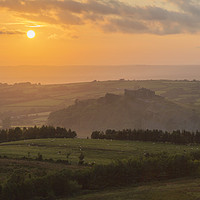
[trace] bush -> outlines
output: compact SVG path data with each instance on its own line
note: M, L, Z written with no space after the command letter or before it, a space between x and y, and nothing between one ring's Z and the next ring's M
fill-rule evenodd
M7 200L26 200L35 198L36 199L55 199L56 196L69 196L77 192L80 188L80 187L75 180L72 180L71 176L71 172L68 172L62 173L61 172L56 174L33 179L17 181L17 179L12 177L10 178L4 186L2 190L2 199ZM15 175L13 176L17 176L19 175Z
M24 174L21 172L13 174L7 182L2 188L2 199L7 200L27 200L35 198L46 200L56 199L56 197L67 197L77 192L81 189L100 189L108 187L122 186L144 182L190 176L193 175L198 175L200 166L199 157L199 153L195 154L194 153L186 155L170 155L166 153L162 153L158 154L151 154L138 158L118 161L105 165L96 165L90 168L84 169L77 171L66 170L52 175L46 175L39 177L26 180Z
M97 189L116 186L120 186L150 181L157 180L161 180L173 178L184 177L197 174L200 164L199 162L194 161L190 155L169 155L165 153L160 154L152 155L147 157L143 157L136 159L132 159L114 162L108 165L97 165L92 168L88 173L80 173L76 180L80 184L81 184L83 188L90 189Z

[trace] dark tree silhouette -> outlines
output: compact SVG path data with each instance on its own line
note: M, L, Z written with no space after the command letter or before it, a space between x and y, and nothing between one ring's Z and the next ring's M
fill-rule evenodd
M61 128L57 127L57 128L50 126L45 126L39 127L35 126L35 127L28 128L24 128L22 129L18 127L10 129L1 129L0 132L0 142L4 142L21 140L28 139L33 139L52 138L74 138L77 136L76 132L71 130L72 129L66 130L65 128Z
M111 130L106 130L104 134L104 132L96 131L92 132L91 137L93 139L104 139L123 140L143 141L160 142L168 142L176 144L185 144L196 143L200 143L200 133L199 131L193 132L191 132L183 130L182 131L178 130L170 132L159 130L148 130L150 129L144 130L136 130L126 129L121 131Z

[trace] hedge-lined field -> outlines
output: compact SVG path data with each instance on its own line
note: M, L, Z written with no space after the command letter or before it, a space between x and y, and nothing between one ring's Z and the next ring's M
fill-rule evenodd
M151 183L154 181L163 181L178 178L199 176L200 166L200 152L187 154L177 155L172 155L165 153L146 155L139 158L132 159L128 159L121 161L117 161L107 165L94 165L93 167L76 170L69 169L47 174L43 174L33 177L32 173L26 174L25 171L17 171L11 174L5 182L0 184L0 199L9 200L24 200L22 199L31 200L50 200L57 199L60 197L67 197L85 192L92 192L96 190L100 191L117 187L118 188L124 186L129 187L134 184L138 186L145 183Z
M82 151L85 157L85 161L89 163L94 162L97 164L107 164L114 160L121 159L125 159L133 157L137 157L146 154L165 152L172 154L179 153L189 153L193 151L200 150L200 145L191 146L183 145L176 145L165 143L142 142L132 141L125 141L103 140L81 139L67 139L63 138L57 139L49 138L51 139L47 139L27 140L14 142L2 143L0 145L0 156L6 156L10 158L20 158L24 157L36 158L39 152L43 157L43 159L51 159L57 160L61 159L63 160L67 160L67 154L70 154L68 159L74 164L76 165L79 159L79 156Z
M126 193L118 193L119 199L129 200L130 195L134 195L140 199L144 198L144 193L139 193L139 188L135 188L136 194L132 193L130 187L132 185L139 186L144 183L152 184L152 181L165 181L169 179L188 177L198 177L200 173L200 146L196 145L191 146L187 145L178 145L162 143L124 141L81 139L70 139L62 138L58 139L51 138L47 139L27 140L12 142L0 143L0 176L1 188L0 186L1 196L5 199L13 200L22 199L31 199L31 196L39 197L43 196L43 199L52 199L74 195L78 199L102 199L101 191L107 190L105 198L116 198L117 193L112 193L111 187L129 187L124 189ZM155 200L162 191L167 194L169 189L162 187L161 190L154 188L151 193L146 192L148 187L143 189L146 194L146 199L151 199L149 195ZM180 187L177 186L178 189L173 190L171 200L182 196L176 196ZM90 194L83 197L78 195L89 191ZM80 164L81 153L83 156L83 163ZM182 199L186 198L188 194L185 194ZM94 190L99 190L96 194Z

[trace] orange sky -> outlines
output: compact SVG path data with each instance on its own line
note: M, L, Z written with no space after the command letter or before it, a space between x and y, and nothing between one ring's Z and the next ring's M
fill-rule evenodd
M175 64L200 64L199 56L200 52L199 29L200 31L200 3L196 0L164 0L156 1L150 0L142 1L128 0L124 1L94 0L84 0L80 1L70 0L0 0L0 66L17 65L102 65L143 64L162 64L166 65ZM28 39L25 33L29 30L34 30L37 36L33 39Z

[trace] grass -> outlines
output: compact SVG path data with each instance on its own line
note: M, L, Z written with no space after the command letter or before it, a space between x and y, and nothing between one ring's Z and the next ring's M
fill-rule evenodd
M98 164L107 164L117 159L121 159L140 156L147 152L152 153L167 152L171 154L178 153L186 153L200 149L200 146L192 146L145 142L123 141L80 139L39 139L35 140L29 140L13 142L3 143L0 144L0 156L8 156L8 159L0 158L0 182L3 183L9 178L11 174L16 173L20 171L28 177L40 177L44 175L69 168L74 170L82 168L77 165L79 156L82 151L84 153L86 162L92 162L94 161ZM149 183L144 185L113 189L102 191L90 191L88 194L86 190L84 194L78 194L69 200L108 200L112 199L117 200L175 200L179 199L184 200L200 200L200 192L199 188L200 184L200 178L191 178ZM72 161L72 165L66 165L57 163L21 160L16 159L24 156L28 157L28 152L30 152L30 157L35 158L37 157L38 153L42 154L44 159L47 158L52 158L55 160L62 159L66 160L66 154L71 152L70 159Z
M171 181L159 182L155 183L151 183L147 185L142 185L137 187L119 188L111 190L103 191L99 191L92 193L71 198L68 200L108 200L112 199L117 200L180 200L199 200L200 198L200 191L199 189L200 181L199 177L198 179L192 178L194 179L179 179ZM65 200L67 199L63 199L61 200Z
M122 141L103 140L81 139L40 139L36 140L29 140L13 142L5 143L0 144L0 155L7 156L10 158L20 158L24 156L28 157L28 152L30 152L30 158L36 158L39 153L43 155L43 158L47 159L51 158L55 160L61 159L66 160L66 154L71 152L70 159L73 164L77 164L80 153L83 152L85 156L85 161L89 163L90 162L94 162L98 164L107 164L115 160L119 159L123 159L140 156L146 153L159 153L164 151L172 154L177 153L181 153L194 151L200 149L200 146L192 146L178 145L158 143L146 142Z

